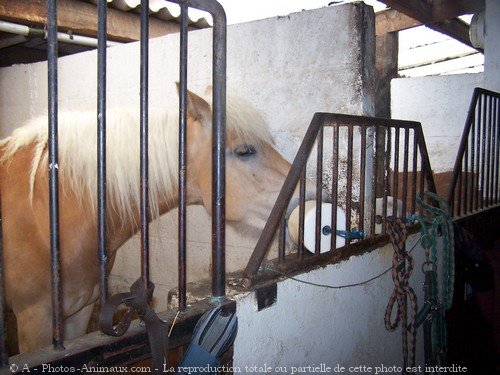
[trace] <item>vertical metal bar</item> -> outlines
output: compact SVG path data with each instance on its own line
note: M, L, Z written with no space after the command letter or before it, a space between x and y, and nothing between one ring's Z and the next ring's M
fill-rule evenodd
M463 192L459 193L458 200L464 203L462 204L464 214L468 212L468 194L469 170L468 172L469 166L469 142L467 141L464 152L464 171L459 174L463 175L462 180L463 178ZM463 210L459 210L459 215L460 213Z
M398 206L397 202L399 190L399 164L400 142L400 128L395 126L394 156L394 167L393 186L393 190L392 192L394 201L393 199L392 217L394 218L398 217L397 206Z
M141 60L140 67L140 168L141 182L140 187L141 191L140 202L140 224L141 230L140 234L141 244L141 277L145 288L147 288L149 281L149 216L150 212L149 207L149 188L148 183L149 179L148 166L148 89L149 41L149 0L141 0L140 19L140 56Z
M336 249L336 242L337 218L338 196L338 176L339 142L339 126L334 124L333 129L333 136L332 169L332 212L331 216L332 220L331 229L332 227L331 244L331 250Z
M348 124L348 133L347 154L346 189L346 230L349 231L351 230L351 222L352 200L352 188L353 166L353 126ZM350 243L350 238L346 239L346 244L349 245Z
M404 148L403 171L403 183L402 190L403 188L402 195L403 204L402 211L402 217L405 218L407 217L407 209L408 187L408 173L409 165L408 167L409 159L409 129L405 127L404 132Z
M6 310L5 297L4 266L3 249L3 235L1 215L1 201L0 203L0 368L8 365L8 355L6 343L6 327L5 314Z
M286 216L282 215L280 223L279 232L279 238L278 259L278 263L282 265L283 264L285 263L285 255L286 233Z
M382 233L385 234L387 227L387 206L388 196L390 188L390 177L391 167L390 169L392 146L392 128L387 126L386 147L385 167L384 180L384 186L382 212Z
M304 255L304 231L305 209L305 200L306 178L306 165L304 168L300 176L299 189L299 221L298 232L299 230L298 237L298 256L299 260L302 260Z
M56 350L64 350L63 341L61 279L59 237L59 213L58 190L58 90L57 67L58 50L57 33L57 7L56 0L47 0L47 41L48 63L48 128L49 178L50 232L51 264L52 313L53 329L53 345Z
M187 205L186 197L187 185L186 175L187 153L187 138L186 134L187 114L187 52L188 48L187 44L188 38L187 39L188 29L187 21L188 5L183 2L179 4L181 8L180 25L180 75L179 79L180 83L179 92L179 139L178 182L179 186L178 209L178 293L179 296L178 305L179 310L184 310L186 307L186 287L187 281L186 276L187 272L186 269L187 217L186 209Z
M315 224L315 253L316 255L320 254L322 218L322 185L323 163L323 139L324 129L323 125L318 133L317 142L317 152L316 189Z
M484 94L484 98L482 110L482 133L480 134L481 138L481 171L480 188L478 191L479 206L482 210L484 207L484 195L486 188L485 189L486 181L486 162L487 164L486 157L486 143L487 123L488 101L488 97Z
M225 296L225 187L226 175L225 171L226 121L226 18L222 8L218 15L214 15L213 40L213 123L212 141L213 143L212 150L212 194L212 293L214 297L220 297Z
M108 294L108 280L107 269L108 265L106 241L106 223L107 219L106 208L106 64L107 58L106 54L107 34L107 0L99 0L98 7L98 66L97 81L98 92L97 107L97 181L98 179L97 194L98 244L99 274L100 300L100 305L103 306L107 302Z
M480 171L481 143L480 144L481 138L482 119L483 107L483 95L480 95L478 105L478 117L476 133L475 135L476 139L477 156L476 161L476 170L477 174L474 178L475 184L476 186L474 194L475 196L475 204L474 209L478 211L479 205L479 200L480 182L481 175Z
M494 126L495 134L494 138L495 140L495 155L494 159L496 164L494 169L495 171L494 189L495 195L494 197L495 203L498 203L499 197L499 191L500 169L500 138L499 140L500 134L500 98L496 97L495 100L495 117L494 115L495 122Z
M371 190L372 208L370 214L370 235L375 236L376 207L377 191L377 185L379 172L379 168L378 164L379 157L378 152L379 148L378 146L380 141L379 138L380 133L379 128L375 127L373 132L374 136L374 146L373 151L372 170L373 172L372 177Z
M418 164L418 148L417 150L418 140L417 133L414 128L413 131L413 140L412 163L412 169L413 173L411 193L412 196L411 201L411 212L413 215L416 211L416 200L417 184L417 180L418 172L417 174Z
M492 181L491 174L492 170L491 165L492 160L491 156L492 142L492 117L493 113L492 102L492 96L487 96L488 104L487 124L486 145L485 143L486 151L486 190L485 203L487 208L491 204L490 200L491 186L491 179Z
M463 202L468 202L468 208L466 211L469 213L474 210L475 185L476 181L475 157L476 157L475 153L476 141L475 143L476 125L478 121L479 102L477 102L472 122L471 129L468 135L468 139L470 143L470 151L471 171L470 175L471 179L470 194L466 190L466 196Z
M365 187L366 179L366 134L367 130L366 126L362 126L360 130L361 130L360 153L360 184L359 203L360 201L359 210L359 222L358 227L360 230L364 230L365 224L364 222L365 218L365 193L366 185Z

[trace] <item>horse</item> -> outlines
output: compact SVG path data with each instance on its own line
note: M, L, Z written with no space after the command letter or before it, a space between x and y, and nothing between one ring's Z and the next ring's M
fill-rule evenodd
M17 318L19 349L21 353L50 345L52 340L48 181L48 150L47 117L42 116L31 120L0 142L0 190L5 279L6 302ZM60 112L58 118L59 148L60 266L62 286L63 331L65 341L85 334L95 301L99 297L96 216L97 164L96 139L96 112ZM291 165L276 150L266 123L257 111L242 99L227 97L226 162L226 221L247 232L259 232L263 227ZM138 230L140 200L139 133L139 116L129 109L110 109L107 113L107 159L106 163L108 250L109 267L112 267L117 249ZM155 218L177 207L178 191L178 110L150 109L149 114L149 187L151 218ZM187 101L187 205L204 205L211 214L211 142L212 112L210 103L188 90ZM313 183L308 183L307 198L314 199Z

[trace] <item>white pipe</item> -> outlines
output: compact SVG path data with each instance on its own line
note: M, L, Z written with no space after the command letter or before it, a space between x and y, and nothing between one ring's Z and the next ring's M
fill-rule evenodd
M0 31L20 35L27 37L40 37L46 39L47 35L46 31L41 29L31 28L27 26L13 23L5 21L0 21ZM97 46L97 39L95 38L70 34L66 33L58 32L57 35L58 41L70 44L74 44L96 48ZM107 41L107 47L118 45L122 43L120 43L111 41Z

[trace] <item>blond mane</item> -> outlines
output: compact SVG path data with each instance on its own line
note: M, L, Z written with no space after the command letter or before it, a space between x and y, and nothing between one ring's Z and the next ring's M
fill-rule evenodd
M132 218L135 210L139 206L140 194L139 131L139 115L128 109L113 109L107 111L106 181L108 194L108 200L121 219ZM97 168L97 117L96 112L61 112L58 117L59 163L60 179L70 187L80 202L89 193L92 206L96 206ZM169 200L177 198L178 152L178 110L149 109L149 189L151 213L153 217L158 216L158 203L161 198ZM47 167L48 153L47 116L42 116L33 119L26 125L16 129L11 136L0 142L3 153L0 158L3 161L13 158L19 149L33 145L34 153L30 171L30 198L32 200L37 170ZM227 98L227 134L247 142L261 142L272 143L272 139L266 124L260 115L244 101L238 98Z

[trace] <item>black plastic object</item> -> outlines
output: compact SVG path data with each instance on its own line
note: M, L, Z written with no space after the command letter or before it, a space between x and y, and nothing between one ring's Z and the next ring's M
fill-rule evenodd
M219 360L222 355L234 342L237 332L237 317L233 314L224 317L221 307L218 307L207 312L201 317L196 326L188 349L179 366L177 375L192 374L217 374L220 368L220 364Z

